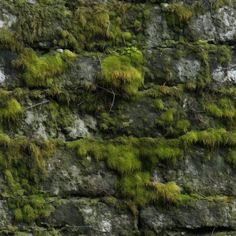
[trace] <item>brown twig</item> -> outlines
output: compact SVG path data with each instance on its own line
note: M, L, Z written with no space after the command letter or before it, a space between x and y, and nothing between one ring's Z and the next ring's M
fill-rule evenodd
M41 105L49 103L49 100L45 100L41 102L33 105L25 109L28 110L34 108Z
M107 89L101 86L97 85L96 87L101 89L113 95L112 103L111 103L110 107L109 112L111 112L113 107L114 107L116 96L115 92L112 90Z

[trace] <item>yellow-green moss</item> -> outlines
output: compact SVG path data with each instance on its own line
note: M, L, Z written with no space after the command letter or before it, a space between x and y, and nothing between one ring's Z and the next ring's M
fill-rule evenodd
M171 3L164 7L163 8L166 18L167 23L170 28L175 32L181 34L185 26L192 16L193 14L191 7L186 4L180 3ZM181 35L180 38L181 40Z
M16 36L13 32L6 29L1 29L0 32L0 45L14 52L17 51L19 51L23 49L23 47L22 43L18 40L17 41Z
M134 95L138 92L138 90L142 85L144 81L143 73L142 69L143 57L142 53L136 49L131 49L125 51L123 55L110 55L104 58L102 62L102 70L100 82L108 86L109 88L114 89L118 92L122 93L129 96Z
M204 102L204 106L205 110L211 114L213 116L218 118L222 118L222 117L230 119L234 118L236 116L236 112L235 105L234 101L233 101L226 97L224 97L213 103Z
M170 182L165 184L162 183L158 183L155 185L157 193L157 196L155 196L157 200L165 203L170 204L176 203L179 199L179 197L181 193L180 187L174 182Z
M213 129L214 128L209 128L209 129L201 131L191 131L180 137L180 138L184 143L184 144L188 146L192 144L201 144L212 148L216 146L225 145L235 145L236 143L236 132L234 131L227 131L223 128Z
M47 87L52 85L54 81L53 79L63 73L67 66L71 63L75 56L76 55L66 49L63 53L58 53L48 54L40 56L33 50L28 48L23 51L18 58L14 63L16 67L21 67L24 71L23 78L27 86L32 87Z
M0 106L0 120L2 121L6 120L8 121L12 121L17 120L18 117L19 119L19 115L21 115L23 111L23 109L21 105L16 99L12 98L11 99L5 102L4 106Z
M236 149L230 149L227 156L226 161L235 167L236 165Z

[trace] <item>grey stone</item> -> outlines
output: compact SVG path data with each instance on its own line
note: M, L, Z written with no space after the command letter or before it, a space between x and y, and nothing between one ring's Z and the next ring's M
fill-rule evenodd
M168 208L164 208L151 206L141 210L140 218L142 227L154 230L155 232L159 232L162 230L168 230L176 228L192 229L210 228L208 227L217 228L223 228L236 229L236 201L231 202L199 200L193 200L189 202L182 204L178 206L171 206Z
M196 79L199 71L200 71L201 67L201 65L199 61L197 60L191 60L183 58L179 60L176 65L177 74L180 81L185 82L186 80L195 79Z
M109 194L111 195L115 194L117 186L117 176L112 172L106 169L105 165L101 162L97 163L93 161L89 156L84 160L75 161L77 160L70 157L72 154L64 151L56 152L56 156L48 163L48 176L46 181L44 185L46 191L50 192L50 194L55 195L68 196L66 195L81 196L101 196Z
M213 13L208 12L203 15L202 15L195 19L193 18L190 22L188 27L190 32L191 32L192 36L195 40L204 40L217 42L218 41L225 42L229 41L233 41L236 33L236 27L235 23L236 19L236 11L234 8L227 6L223 6L225 7L219 8L217 12Z
M187 156L176 164L175 168L172 167L160 166L155 170L154 174L157 172L161 181L175 181L178 185L188 189L193 193L201 194L206 195L219 195L236 196L236 184L236 176L234 168L225 162L225 154L222 155L216 152L211 155L211 158L207 158L204 153L204 151L199 148L198 150L195 150L193 156ZM211 167L214 166L214 168Z
M212 77L213 75L213 80L217 81L218 82L227 82L236 83L236 65L235 66L221 67L222 66L217 67L214 71L213 69Z
M83 233L86 235L125 235L132 235L137 229L135 226L137 223L135 219L128 211L115 209L95 199L82 198L78 199L65 200L49 217L48 222L55 227L60 227L64 226L66 228L68 225L68 229L76 229L78 234Z

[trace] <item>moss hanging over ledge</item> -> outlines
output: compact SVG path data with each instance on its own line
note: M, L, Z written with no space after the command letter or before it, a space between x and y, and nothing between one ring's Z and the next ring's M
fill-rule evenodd
M32 87L51 87L54 82L54 78L59 75L63 73L65 69L68 67L75 57L75 54L68 50L64 50L63 53L56 53L39 56L36 52L31 49L26 48L20 55L19 58L14 61L15 66L23 69L24 71L23 75L23 79L27 86Z
M142 85L144 81L144 77L142 67L144 61L143 56L141 51L134 47L130 48L127 48L119 54L110 55L104 58L102 62L102 70L99 82L108 86L109 88L114 89L119 93L129 96L135 95L138 91L138 90Z

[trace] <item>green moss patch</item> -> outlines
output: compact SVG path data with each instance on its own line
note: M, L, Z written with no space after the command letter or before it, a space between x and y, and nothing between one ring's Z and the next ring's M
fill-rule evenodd
M25 49L20 55L18 59L14 61L15 66L22 68L24 70L23 77L24 81L28 87L47 87L52 85L54 81L53 79L63 73L67 66L71 63L75 56L76 55L68 50L66 50L62 53L46 54L48 55L39 56L36 52L31 49Z
M138 92L138 90L142 85L144 81L143 73L142 68L143 60L143 56L141 52L135 48L130 48L129 50L125 50L124 54L116 55L116 54L105 57L102 62L102 70L100 82L106 85L120 93L124 94L129 96L134 95Z

